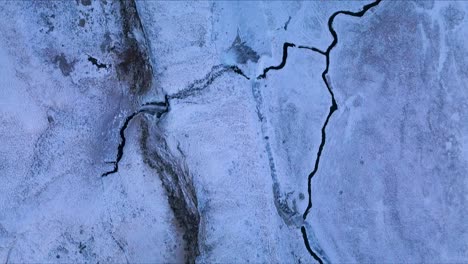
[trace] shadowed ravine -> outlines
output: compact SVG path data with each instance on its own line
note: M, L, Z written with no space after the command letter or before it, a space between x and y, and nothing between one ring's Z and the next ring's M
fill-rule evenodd
M170 148L167 142L168 135L164 134L164 129L160 128L157 124L151 123L151 119L143 119L140 125L141 131L140 147L143 153L143 159L144 163L157 172L160 178L168 198L168 202L174 214L178 226L181 230L183 239L185 243L184 249L185 253L184 259L186 263L195 263L197 257L200 253L198 236L200 227L200 214L198 208L198 200L193 182L192 176L185 161L185 156L179 148L177 153L173 153Z
M148 124L148 117L141 122L142 138L139 145L143 152L144 162L151 168L157 171L167 195L169 204L178 223L178 227L182 230L185 243L185 254L184 258L186 263L195 263L197 257L200 253L198 237L200 220L197 198L191 175L184 159L175 154L170 152L166 139L161 130L156 124L152 126ZM187 86L176 93L165 96L165 101L154 101L143 103L138 110L127 116L119 130L120 138L120 142L117 148L117 153L116 160L109 163L113 164L113 169L102 174L102 178L119 171L119 163L123 157L126 141L125 132L133 119L143 113L155 116L161 118L170 111L170 104L171 100L181 100L189 97L198 95L206 89L218 78L224 74L229 72L237 74L248 80L249 78L236 66L217 65L212 67L211 71L203 78L194 81ZM183 158L183 153L180 153Z

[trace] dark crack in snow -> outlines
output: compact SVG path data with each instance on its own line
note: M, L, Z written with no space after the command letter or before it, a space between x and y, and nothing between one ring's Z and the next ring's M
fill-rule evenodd
M336 17L340 14L356 17L362 17L367 11L373 7L377 6L382 0L378 0L364 6L360 12L343 11L338 11L331 15L328 21L328 26L329 30L333 37L333 41L328 47L324 54L326 57L326 67L322 74L322 78L326 86L331 97L332 101L329 112L321 130L322 136L321 142L318 150L317 155L315 162L313 171L309 174L308 179L308 205L303 215L304 220L306 219L312 207L311 181L314 176L317 172L319 167L320 158L324 147L326 142L326 128L332 115L338 108L335 97L328 80L327 79L327 75L329 70L330 62L330 54L333 48L337 45L338 41L338 36L336 32L333 27L333 22ZM322 261L318 255L313 251L308 242L307 234L306 230L304 226L302 226L301 229L306 247L311 255L315 259L320 263L322 263ZM318 50L313 50L321 53L323 53Z

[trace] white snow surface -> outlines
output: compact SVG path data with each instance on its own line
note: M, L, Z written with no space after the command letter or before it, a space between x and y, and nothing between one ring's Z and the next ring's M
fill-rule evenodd
M321 76L326 66L326 56L309 48L325 51L333 40L327 24L330 16L338 10L358 11L370 1L134 1L139 21L125 33L126 13L121 10L122 1L6 1L0 3L0 141L3 147L0 151L0 261L7 263L95 262L118 263L312 263L316 261L307 251L300 228L305 226L311 248L324 262L339 263L468 263L467 208L468 142L467 68L468 6L465 2L439 1L384 1L360 18L338 15L333 25L338 35L338 45L331 51L328 77L338 105L326 128L326 139L318 169L312 180L312 208L306 220L302 218L308 202L308 174L313 170L322 137L322 128L331 107L331 96ZM129 38L134 38L152 66L152 82L147 92L135 93L120 69ZM143 112L135 116L124 131L125 143L118 171L105 177L100 176L113 167L125 119L145 102L162 102L167 94L169 109L161 117ZM265 68L281 64L285 42L297 45L289 48L285 67L267 72L265 79L257 78ZM144 125L150 127L149 144L145 146ZM175 168L187 168L187 179L180 176ZM163 164L157 169L147 160L155 159ZM187 211L196 210L198 217L187 215ZM235 65L245 76L235 72L230 67ZM172 190L184 183L181 193ZM174 171L178 178L165 178ZM100 68L91 59L107 66ZM196 229L195 238L187 235ZM161 158L158 153L171 153Z

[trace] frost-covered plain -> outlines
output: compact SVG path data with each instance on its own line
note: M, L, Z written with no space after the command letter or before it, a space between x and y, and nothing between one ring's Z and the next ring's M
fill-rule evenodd
M396 263L468 263L467 179L468 173L468 3L463 1L284 1L108 1L77 0L73 1L4 1L0 3L0 241L0 261L7 263L72 262L219 263Z

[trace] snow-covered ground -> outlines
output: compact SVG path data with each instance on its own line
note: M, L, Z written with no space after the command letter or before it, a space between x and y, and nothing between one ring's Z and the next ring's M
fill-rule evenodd
M468 5L461 1L385 1L366 7L372 1L214 1L78 0L65 2L49 1L3 1L0 5L0 140L3 144L0 153L0 261L8 263L70 262L184 263L314 263L377 263L412 262L463 263L468 261L467 206L468 145L467 68ZM326 83L321 75L329 65ZM333 28L339 41L334 43ZM338 107L333 111L333 97ZM306 213L311 198L312 208Z
M337 20L336 27L341 43L332 54L330 75L340 109L334 116L327 130L328 144L322 156L321 169L313 180L314 208L310 222L324 250L334 262L381 262L464 263L468 261L468 203L468 158L467 154L468 116L468 67L467 18L468 5L464 2L435 1L417 4L404 2L382 2L373 15L359 19L343 17Z

